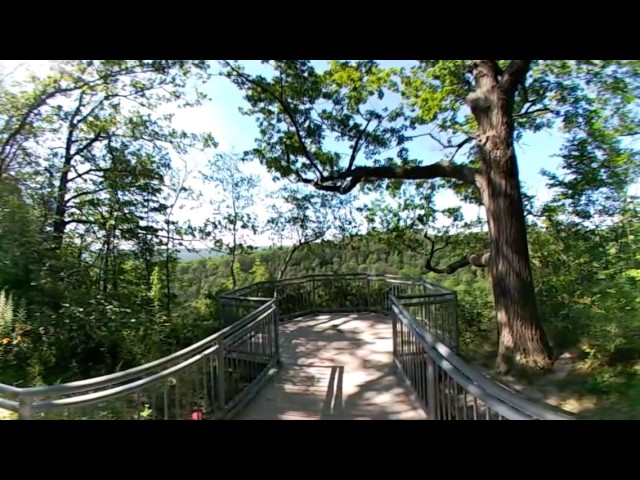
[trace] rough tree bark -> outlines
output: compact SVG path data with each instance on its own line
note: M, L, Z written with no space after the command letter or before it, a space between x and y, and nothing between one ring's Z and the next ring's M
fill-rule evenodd
M529 67L530 61L515 59L503 73L495 61L485 60L474 62L473 72L477 88L467 100L479 126L478 145L482 167L482 174L479 185L487 215L490 245L490 254L488 266L492 282L497 318L500 329L499 353L497 361L499 369L505 373L515 366L546 370L553 366L553 351L539 317L529 256L526 224L514 145L513 104L515 90L523 82Z

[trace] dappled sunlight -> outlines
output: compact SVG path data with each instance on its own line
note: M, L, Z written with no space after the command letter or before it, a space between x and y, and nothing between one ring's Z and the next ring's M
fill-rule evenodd
M18 415L17 413L7 410L0 408L0 420L13 420L17 419Z
M609 409L609 406L595 395L583 392L583 385L593 377L593 372L586 368L585 362L579 361L579 356L574 353L566 352L560 355L550 372L542 376L536 376L517 378L512 375L504 375L494 371L490 372L479 368L487 377L495 381L524 398L564 410L587 418L599 414L602 409ZM622 416L628 418L629 412L620 412ZM611 413L607 411L607 418L611 417Z
M390 318L374 314L312 315L281 325L281 351L283 367L279 375L252 403L240 418L245 419L280 419L284 420L309 419L339 420L360 419L364 420L425 419L426 415L409 390L396 376L392 363L392 327Z

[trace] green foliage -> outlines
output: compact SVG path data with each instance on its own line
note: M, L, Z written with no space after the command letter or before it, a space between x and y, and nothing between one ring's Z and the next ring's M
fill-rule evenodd
M578 352L580 360L576 372L563 384L567 394L595 395L602 401L612 394L621 402L629 402L638 384L637 372L640 365L640 301L637 294L640 285L635 274L639 268L638 243L640 224L636 203L631 202L625 207L621 222L602 228L594 228L577 223L547 222L546 227L530 225L530 242L537 288L543 320L559 353L567 351ZM397 234L374 232L364 236L352 236L337 242L325 241L314 243L291 259L287 276L292 277L315 273L346 273L363 272L415 276L422 275L423 255L393 240ZM462 352L469 360L491 368L497 351L497 328L490 284L485 270L468 268L451 275L428 274L427 278L455 290L459 298L458 317ZM180 266L181 275L180 295L194 295L193 272L201 270L201 282L212 292L228 281L224 266L230 260L218 257L206 261L186 262ZM263 275L254 276L256 271L266 268L270 278L275 278L286 251L281 249L267 249L242 257L239 263L245 266L245 281L249 283L264 279ZM457 258L458 252L478 243L479 235L459 233L435 239L439 244L448 239L451 247L436 253L433 264L446 264ZM287 313L288 303L296 301L296 290L282 293L283 312ZM329 297L342 295L339 284L333 293L326 291ZM614 413L598 410L599 414L608 416Z
M272 60L262 62L271 68L270 75L251 75L239 64L222 61L223 71L244 94L249 106L242 112L257 119L260 135L249 155L260 160L277 178L288 177L294 181L323 186L333 190L345 188L345 181L354 167L390 166L399 167L429 164L426 158L409 158L407 148L416 138L429 137L442 151L442 158L477 167L477 123L467 104L475 87L469 61L441 60L408 61L404 67L385 67L375 60L331 61L323 72L307 60ZM637 150L627 140L637 135L640 74L637 61L532 61L526 80L515 92L514 105L515 141L519 141L525 133L560 127L565 134L560 175L546 173L555 188L572 191L572 195L561 194L558 199L573 202L575 213L592 214L598 198L623 201L624 188L640 173ZM367 170L361 183L365 191L386 186L387 193L400 196L403 184L418 203L417 207L433 212L433 195L443 188L451 188L466 201L480 203L480 198L473 186L463 185L449 178L439 179L428 176L418 180L415 191L399 178ZM406 213L406 195L397 206L398 213ZM508 68L509 61L496 61L500 68Z
M426 263L429 268L436 247L432 237L440 233L434 226L439 213L461 224L460 211L436 211L434 198L443 188L451 188L463 201L483 205L489 213L489 263L503 332L532 329L539 342L527 342L516 332L509 343L503 336L500 362L505 370L512 368L514 349L524 362L546 370L551 364L550 349L537 314L529 257L522 254L528 247L525 226L514 145L527 133L559 128L564 133L560 174L545 172L557 194L544 213L591 220L616 215L625 199L629 188L640 172L640 158L636 145L626 140L638 135L638 92L640 85L638 61L449 60L423 60L410 62L401 68L386 68L374 60L332 61L323 71L308 60L272 60L263 62L271 68L269 75L252 75L237 63L222 61L222 72L241 90L248 105L242 112L256 118L259 130L256 147L246 154L258 159L277 177L336 193L347 194L359 186L363 192L377 192L382 198L369 209L369 221L383 231L394 231L397 241L420 247L419 234L430 244ZM416 149L419 158L410 158L408 146L417 138L428 137L443 150L436 160L424 157L425 148ZM509 218L511 228L500 228L501 219ZM399 200L388 206L389 197Z
M187 190L170 157L216 145L210 135L195 135L172 127L171 116L160 112L168 106L193 106L205 99L186 90L187 82L207 80L207 63L200 61L71 61L57 63L45 77L32 76L20 83L4 81L0 87L0 251L0 288L12 292L13 307L5 307L5 319L12 308L13 328L2 334L10 340L0 352L0 381L24 385L81 378L107 373L155 358L174 349L179 340L167 336L170 329L184 321L190 309L172 312L171 283L175 274L175 251L181 233L171 215L179 194Z

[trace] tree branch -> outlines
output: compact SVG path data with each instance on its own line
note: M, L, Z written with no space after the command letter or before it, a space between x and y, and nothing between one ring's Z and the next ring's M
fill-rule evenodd
M77 193L66 198L65 202L67 205L74 200L75 200L81 197L89 195L95 195L102 192L107 190L106 186L105 188L100 188L90 191L86 191Z
M514 118L521 118L539 113L549 113L553 111L554 110L548 109L550 108L543 107L536 109L530 110L528 106L525 110L519 113L513 115Z
M312 155L304 139L299 125L288 103L283 97L278 95L269 88L264 85L257 82L252 78L236 68L230 63L230 62L222 60L222 62L239 77L256 88L270 95L280 106L293 127L297 138L299 142L305 157L320 176L323 174L320 166Z
M464 255L459 259L442 268L433 266L432 263L434 255L448 246L448 241L443 246L436 248L434 240L425 234L424 237L431 245L429 254L425 261L424 270L439 274L452 274L458 270L470 265L479 268L487 267L490 257L490 253L488 252L480 255L474 254Z
M316 189L344 194L349 193L362 181L366 179L395 179L416 180L442 178L449 178L457 180L465 184L474 186L479 172L468 166L445 161L441 161L430 165L410 167L391 166L369 167L357 167L329 177L322 177L319 182L306 178L301 178L302 182L313 185ZM333 182L340 182L340 184L326 184ZM339 181L347 180L346 182Z
M504 93L511 97L514 95L519 85L523 83L529 70L532 60L512 60L505 70L500 83Z
M71 153L72 159L82 155L88 150L96 143L102 140L108 139L109 135L103 135L103 131L98 131L94 136L86 141L82 146L77 148L73 153Z
M348 165L347 170L351 170L355 162L357 156L360 150L360 146L366 132L372 120L372 118L367 121L364 127L359 133L356 138L354 144Z
M289 252L281 269L278 275L278 280L283 279L285 274L292 259L295 253L303 247L323 238L326 234L326 230L322 231L324 232L319 232L315 235L306 239L295 245L291 246Z

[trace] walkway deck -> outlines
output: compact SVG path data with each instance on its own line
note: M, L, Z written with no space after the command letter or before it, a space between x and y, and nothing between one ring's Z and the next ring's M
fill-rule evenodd
M392 356L392 332L391 321L387 318L372 314L347 314L310 316L285 324L281 328L281 354L283 366L276 378L252 401L237 419L252 420L404 420L426 419L426 415L402 380L395 373Z

